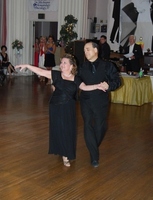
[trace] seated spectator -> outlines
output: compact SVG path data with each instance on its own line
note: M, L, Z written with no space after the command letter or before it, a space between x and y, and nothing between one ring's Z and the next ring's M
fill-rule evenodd
M128 74L136 75L140 70L141 66L140 59L143 58L143 53L140 45L139 45L135 43L136 39L137 38L133 35L130 35L129 38L129 44L125 49L125 54L123 62L123 66L126 67L126 70ZM130 56L127 56L128 55Z
M107 42L107 37L104 35L102 35L100 39L99 50L99 57L104 60L109 60L110 58L110 47L108 43Z
M9 58L7 52L6 54L7 48L4 44L2 47L1 45L1 53L0 54L2 58L2 67L5 68L6 66L8 73L9 71L9 77L12 78L12 73L14 73L12 72L17 73L15 70L13 65L9 62Z

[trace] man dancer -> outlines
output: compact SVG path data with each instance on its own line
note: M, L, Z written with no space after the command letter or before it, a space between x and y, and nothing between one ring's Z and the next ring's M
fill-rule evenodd
M107 126L106 120L107 120L108 107L109 103L109 91L115 90L121 85L121 81L118 73L115 67L112 63L108 61L104 61L98 58L98 44L91 42L85 44L84 49L85 54L87 61L83 63L80 67L79 76L83 82L87 85L93 84L102 83L103 91L98 90L85 92L81 90L80 98L81 106L81 110L84 121L84 134L86 145L90 153L91 163L93 167L98 167L99 163L99 147L104 137Z

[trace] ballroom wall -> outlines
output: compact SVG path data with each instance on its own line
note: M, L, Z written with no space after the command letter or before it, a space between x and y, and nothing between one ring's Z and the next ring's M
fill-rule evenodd
M101 26L105 24L107 24L107 6L108 2L105 0L100 0L92 1L94 0L89 0L88 11L88 16L89 30L88 28L89 33L88 38L91 39L95 37L98 39L99 39L102 34L105 35L107 34L105 33L101 33ZM91 33L90 29L90 25L94 20L95 17L97 19L97 23L100 27L100 31L97 32L97 30L95 33Z
M148 48L153 49L153 19L153 9L151 9L153 4L152 1L146 0L115 0L117 1L108 0L108 12L107 16L108 24L107 35L108 39L111 38L111 35L113 35L111 43L109 40L108 41L112 50L119 50L119 45L121 45L124 49L128 44L128 36L132 34L136 36L136 43L140 43L139 39L143 37L143 51L146 52ZM113 32L114 32L112 27L117 27L117 25L115 25L114 20L117 16L119 13L120 26L116 29L115 34L115 36ZM119 42L117 41L118 29L119 31ZM115 6L115 16L112 16L114 8ZM120 1L121 3L120 9L118 5ZM117 13L116 9L120 10L120 12L118 11Z
M27 5L27 1L23 0L6 0L6 5L7 11L6 9L7 15L7 33L6 44L8 48L8 52L9 58L12 64L14 65L22 63L32 63L33 55L32 49L33 37L32 38L33 30L33 25L28 19ZM15 49L14 51L12 48L12 42L16 40L14 39L17 39L23 42L24 49L23 47L20 57L16 55ZM27 74L27 73L32 74L28 71L24 73Z
M30 63L31 65L33 58L33 47L32 49L33 44L34 32L33 21L37 21L38 19L38 12L36 13L33 12L28 10L28 6L29 0L6 0L7 6L7 35L6 44L8 48L8 55L9 53L10 61L15 65L21 63ZM88 0L83 0L85 1L79 0L59 0L58 12L54 11L46 14L46 21L58 21L58 30L59 32L61 26L64 22L64 17L69 14L71 14L75 16L78 20L78 24L77 25L76 30L78 34L78 38L82 37L83 38L87 36L88 32L87 16L88 12ZM13 50L11 45L12 43L15 39L18 39L22 41L24 47L22 51L22 56L18 60L15 55L15 51Z
M28 6L28 2L33 0L6 0L7 8L7 37L6 44L8 48L8 52L10 60L13 64L20 62L25 63L32 63L33 55L33 50L32 46L33 44L34 32L33 21L38 21L38 12L29 11ZM78 19L78 23L76 29L78 35L78 39L83 38L90 38L97 37L98 40L102 34L108 34L106 33L98 32L90 34L90 26L91 20L92 22L95 16L97 18L97 22L100 26L104 24L108 24L108 18L112 16L112 6L108 6L108 2L114 3L112 0L104 1L106 0L94 0L96 1L90 0L53 0L58 1L59 5L58 7L58 11L54 11L46 12L44 21L58 21L58 33L61 26L64 22L64 17L68 14L72 14ZM23 42L24 48L22 51L22 56L20 61L16 59L15 53L12 49L11 44L15 39L19 39ZM150 29L147 29L147 34L150 33ZM146 48L150 47L146 44ZM146 24L143 22L143 27ZM109 37L108 38L108 42L110 42ZM148 41L144 43L147 44ZM59 33L58 36L59 39ZM118 50L118 45L117 48Z

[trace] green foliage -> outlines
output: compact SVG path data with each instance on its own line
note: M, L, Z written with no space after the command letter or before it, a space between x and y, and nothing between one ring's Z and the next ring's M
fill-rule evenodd
M67 15L64 19L64 21L68 23L69 24L73 23L71 24L77 24L77 20L78 21L73 15Z
M70 42L74 39L77 39L78 35L74 30L74 29L76 25L78 20L72 15L68 15L64 18L65 24L63 25L61 25L60 35L60 39L63 43L64 41L64 46L67 46L69 43Z
M69 42L65 47L65 53L68 53L73 55L74 51L73 53L73 42Z
M16 48L18 50L23 49L23 43L20 41L16 39L13 43L12 41L12 48L15 49Z

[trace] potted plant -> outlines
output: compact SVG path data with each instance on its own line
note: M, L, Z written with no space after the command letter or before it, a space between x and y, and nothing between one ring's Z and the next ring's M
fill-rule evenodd
M68 15L64 18L65 24L63 25L61 25L60 36L60 40L62 44L62 46L66 47L64 48L68 47L69 44L72 40L77 39L78 35L74 30L74 29L76 25L78 20L72 15Z
M12 43L12 49L16 49L18 55L19 53L20 55L20 50L23 49L23 43L17 39L13 42Z

